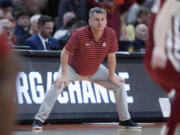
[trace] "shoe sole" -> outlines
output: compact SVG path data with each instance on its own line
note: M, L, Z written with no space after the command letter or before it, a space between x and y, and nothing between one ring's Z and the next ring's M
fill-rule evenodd
M44 129L41 127L32 127L32 130L38 132L39 131L40 132Z
M129 126L120 126L122 125L119 126L121 130L122 129L133 130L142 130L142 127L140 126L135 127Z

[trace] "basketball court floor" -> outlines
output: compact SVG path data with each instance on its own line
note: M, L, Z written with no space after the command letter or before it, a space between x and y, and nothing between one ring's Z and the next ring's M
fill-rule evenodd
M142 129L124 129L118 126L117 123L90 123L92 124L87 123L85 124L68 124L54 125L56 124L49 125L45 125L43 128L45 129L41 132L33 132L31 129L31 125L17 125L14 130L13 133L13 135L160 135L160 133L161 127L165 124L163 123L144 123L140 124L142 127ZM180 135L180 126L177 127L175 135Z

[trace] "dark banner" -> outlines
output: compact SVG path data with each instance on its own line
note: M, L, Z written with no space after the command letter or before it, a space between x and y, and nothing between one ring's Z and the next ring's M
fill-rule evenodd
M116 73L125 79L125 87L127 92L128 98L129 111L130 111L132 118L139 120L160 120L169 115L169 106L170 102L166 95L157 84L155 84L145 71L143 63L143 54L125 54L117 53L117 64ZM96 84L86 81L77 81L72 83L60 94L50 115L49 120L78 121L118 121L118 116L116 110L115 104L115 100L113 92L102 87ZM23 70L19 74L17 78L17 90L18 112L18 120L33 120L35 114L38 110L42 102L46 92L52 84L60 65L60 57L58 52L22 52L18 52L21 54L23 63ZM107 61L104 61L103 65L107 65Z

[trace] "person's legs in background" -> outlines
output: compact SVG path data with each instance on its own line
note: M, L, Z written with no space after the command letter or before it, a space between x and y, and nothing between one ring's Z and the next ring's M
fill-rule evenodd
M179 89L175 91L177 92L176 93L174 98L172 102L171 109L171 113L166 125L166 130L165 127L161 134L164 135L174 135L176 127L178 123L179 121L180 123L180 89Z

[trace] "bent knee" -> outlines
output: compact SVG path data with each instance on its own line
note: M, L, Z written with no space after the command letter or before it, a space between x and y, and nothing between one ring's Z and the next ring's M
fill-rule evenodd
M125 83L124 82L120 82L120 87L117 87L112 90L115 92L120 91L122 91L120 92L125 91L125 85L124 87Z

